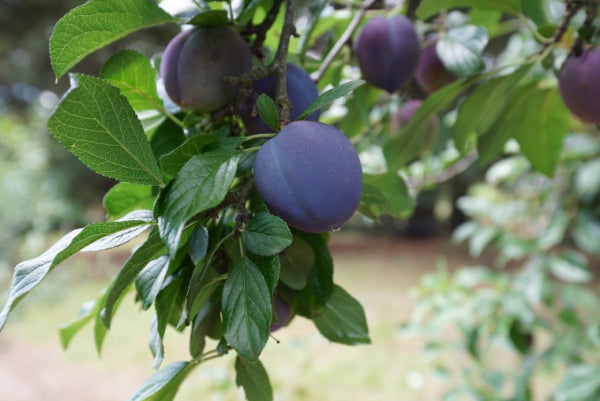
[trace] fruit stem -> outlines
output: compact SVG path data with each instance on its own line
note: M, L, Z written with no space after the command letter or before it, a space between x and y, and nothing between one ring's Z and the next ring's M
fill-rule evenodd
M376 0L365 0L360 7L358 11L353 18L346 29L332 48L325 58L317 71L311 75L311 79L317 84L323 77L329 66L351 37L359 25L367 10Z

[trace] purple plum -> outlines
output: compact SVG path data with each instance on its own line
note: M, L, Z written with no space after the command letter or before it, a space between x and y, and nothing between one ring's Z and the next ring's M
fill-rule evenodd
M593 124L600 124L600 103L598 100L598 94L600 94L600 47L585 50L579 55L571 54L564 63L558 77L560 93L563 100L569 110L576 116L585 122Z
M272 323L270 327L270 332L274 332L287 325L291 319L292 315L292 310L289 304L282 299L279 295L275 294L273 298L273 309L277 316L277 323Z
M308 232L319 233L339 229L355 212L360 202L362 187L362 169L356 150L344 134L332 126L314 121L295 121L284 127L277 136L266 142L258 152L254 164L254 175L256 188L271 212L280 217L291 227Z
M420 48L418 36L411 21L403 15L398 15L391 18L387 18L380 16L374 17L367 22L359 33L353 45L358 58L359 65L363 78L372 85L392 93L402 88L414 74L420 57Z
M426 46L422 51L415 75L415 79L421 88L428 93L431 93L452 82L457 79L457 76L453 73L447 70L442 62L439 58L436 49L436 41Z
M223 77L240 75L251 70L252 66L252 55L249 47L243 38L236 32L224 26L205 26L182 32L175 36L167 46L162 56L161 69L161 74L167 94L178 105L184 109L199 112L211 112L222 108L235 99L238 89L233 85L223 82Z
M288 63L286 70L287 93L291 104L290 120L295 120L319 95L317 86L303 69L293 64ZM251 96L241 109L240 114L249 134L267 133L272 131L260 118L254 106L255 97ZM276 95L276 80L274 75L266 78L258 80L254 83L253 88L257 96L264 93L274 100ZM315 111L305 119L310 120L317 121L320 115L320 111Z

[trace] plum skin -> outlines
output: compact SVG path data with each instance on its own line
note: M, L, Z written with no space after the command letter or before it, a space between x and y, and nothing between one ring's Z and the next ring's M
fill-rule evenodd
M597 72L600 71L600 46L593 49L586 49L579 55L571 54L564 63L558 76L559 88L561 96L568 109L576 116L583 121L592 124L600 124L600 102L598 102L598 95L600 92L600 77Z
M317 86L303 69L296 65L288 63L286 69L287 94L291 104L290 119L293 120L297 119L300 115L319 95ZM240 115L249 134L267 133L273 131L261 119L254 109L255 97L250 97L246 103L241 106ZM261 94L266 94L274 100L276 96L276 80L275 76L271 76L255 81L253 88L257 96ZM305 119L307 120L316 121L320 118L320 111L315 111Z
M226 76L238 76L252 69L252 55L249 47L243 38L236 32L224 26L212 26L210 27L198 27L191 30L182 31L171 40L163 53L160 71L167 94L178 105L184 109L196 112L211 112L222 108L235 99L237 92L237 88L230 84L223 82L222 78Z
M277 315L278 319L277 323L272 323L270 326L270 332L274 332L287 325L291 319L292 315L292 310L289 304L283 300L280 296L276 294L273 298L273 310Z
M344 134L332 126L314 121L296 121L284 127L277 136L267 141L257 153L254 165L254 175L255 187L271 212L284 220L289 226L306 232L321 233L339 229L355 212L360 202L362 187L362 169L356 150Z
M420 59L415 74L415 79L421 88L428 93L431 93L452 82L457 79L457 76L451 72L447 70L442 62L438 57L436 48L437 42L433 42L427 46L422 50Z
M407 81L414 75L420 56L420 46L418 37L412 22L403 15L398 15L391 18L387 18L380 16L374 17L365 24L355 40L354 47L363 78L372 85L392 93L402 88Z

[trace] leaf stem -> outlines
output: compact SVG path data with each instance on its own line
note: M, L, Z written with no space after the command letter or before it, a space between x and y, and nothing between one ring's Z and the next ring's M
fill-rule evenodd
M276 134L272 133L266 133L264 134L258 134L250 136L244 138L244 142L251 141L251 140L267 138L267 139L272 138L276 136Z

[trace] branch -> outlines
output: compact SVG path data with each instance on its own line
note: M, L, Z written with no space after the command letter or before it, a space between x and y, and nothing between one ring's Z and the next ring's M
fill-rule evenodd
M445 169L435 174L418 179L407 177L405 179L407 186L411 192L417 192L427 185L436 184L440 184L449 180L460 174L469 168L478 158L478 153L474 148L466 155Z
M288 97L287 90L287 58L289 46L289 42L292 35L296 34L295 25L294 26L295 16L296 0L286 0L286 7L284 21L279 43L275 57L271 64L276 71L276 103L279 107L279 127L282 128L289 122L290 118L291 104Z
M319 68L311 77L315 83L318 83L325 73L329 66L343 47L351 37L370 6L378 0L367 0L360 6L359 10L339 39L335 44L327 55Z

